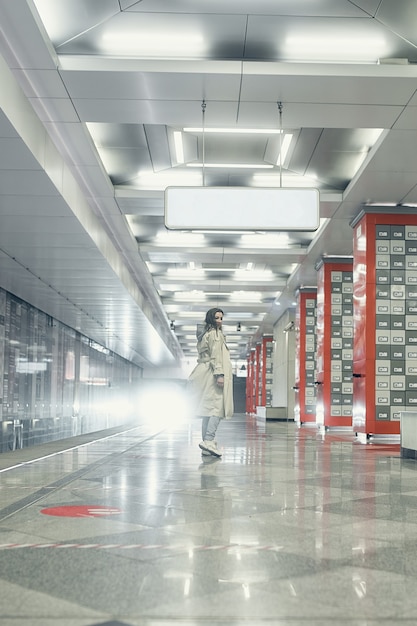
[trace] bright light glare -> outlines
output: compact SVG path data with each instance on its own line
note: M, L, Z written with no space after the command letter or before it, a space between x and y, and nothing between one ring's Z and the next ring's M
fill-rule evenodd
M179 32L175 34L171 31L165 32L129 32L124 31L122 32L113 32L105 33L102 38L102 44L104 52L115 54L125 54L150 57L169 56L201 55L207 50L202 36L198 34L189 35Z
M149 423L156 428L163 428L176 427L188 420L191 416L191 404L184 388L178 384L166 383L149 383L145 389L140 392L138 398L137 410L139 418Z
M304 35L288 37L284 44L284 50L287 57L295 60L340 61L348 61L377 62L379 58L385 57L387 53L387 48L385 40L381 37L368 35L362 38L357 35L353 36L327 36L323 33L318 33L311 36Z

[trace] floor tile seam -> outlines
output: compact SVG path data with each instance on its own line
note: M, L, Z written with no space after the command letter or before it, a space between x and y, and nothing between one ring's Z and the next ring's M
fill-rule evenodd
M82 468L63 477L39 489L33 493L7 506L0 510L0 523L18 512L23 510L40 501L45 497L50 495L55 491L67 486L74 482L89 472L103 465L112 459L128 452L140 445L158 436L161 431L157 432L147 436L139 442L137 441L122 452L119 451L108 454L104 457L87 465ZM88 444L81 444L83 446Z
M299 508L308 509L314 509L318 507L326 507L338 505L343 506L349 503L360 503L380 501L392 495L392 492L373 493L371 496L368 491L361 495L350 496L346 493L344 493L340 496L332 498L329 493L329 501L321 502L318 505L310 504L305 505ZM402 493L393 493L397 504L400 503ZM417 495L412 499L417 501ZM404 494L405 497L410 498L407 494Z
M99 445L111 439L124 436L128 433L139 429L136 427L132 428L91 440L82 442L74 445L73 439L78 439L78 437L71 438L68 440L73 442L73 445L61 449L59 448L48 453L39 455L44 447L41 445L23 449L24 452L30 455L29 458L23 458L18 462L6 467L0 467L0 472L0 474L7 472L48 459L52 457L85 447L95 445ZM19 450L14 453L16 456L14 460L18 459L19 454L23 450ZM97 450L96 455L102 455L103 451ZM58 440L50 443L60 444L62 440ZM0 466L3 461L2 455L0 452Z
M203 543L192 545L184 543L158 544L128 543L109 543L91 542L87 543L75 542L61 542L15 543L0 543L0 553L14 551L23 552L27 550L32 551L56 550L65 552L70 551L82 551L105 552L120 551L120 554L131 552L145 552L156 556L159 551L159 558L165 558L167 555L172 556L189 555L190 551L194 553L228 553L233 556L240 553L250 554L267 553L283 553L283 546L276 544L255 545L247 544L227 543L209 544Z

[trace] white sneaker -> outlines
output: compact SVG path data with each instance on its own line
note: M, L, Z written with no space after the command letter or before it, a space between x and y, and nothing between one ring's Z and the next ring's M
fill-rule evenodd
M208 452L213 456L219 457L222 455L221 454L217 448L217 445L215 441L210 441L206 440L201 442L200 441L199 447L204 451Z
M210 452L204 449L201 450L202 456L205 456L209 457L213 456ZM213 442L217 450L217 442L215 439Z

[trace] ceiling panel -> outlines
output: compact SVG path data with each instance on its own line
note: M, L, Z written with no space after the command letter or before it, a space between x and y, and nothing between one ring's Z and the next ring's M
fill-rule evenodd
M417 130L417 106L408 106L399 116L395 124L393 125L393 129L404 130ZM413 99L414 103L417 102Z
M118 99L153 100L177 100L181 101L206 99L224 101L235 101L239 98L240 82L240 76L227 74L220 71L216 74L205 74L192 71L185 73L178 71L174 73L158 71L150 72L131 71L122 73L115 71L102 73L95 71L70 71L62 70L61 75L67 88L71 93L73 98L114 99L114 94L118 93Z
M60 217L59 216L68 216L68 207L64 200L60 197L54 196L32 196L29 204L27 196L16 195L0 194L0 216L6 216L11 215L16 216L20 215L25 216L30 216L33 212L37 215Z
M391 30L396 33L405 40L416 46L417 42L417 22L415 1L411 0L402 0L399 11L399 5L391 0L382 0L378 8L377 19Z
M363 15L362 10L357 6L348 0L341 0L336 4L331 0L316 0L312 6L311 0L300 0L296 3L292 0L282 0L278 3L267 0L256 0L256 4L251 0L241 0L238 4L229 2L225 4L223 0L211 0L210 4L199 5L193 0L182 0L176 8L178 12L192 13L196 12L205 13L249 14L286 15L337 16L342 17L359 16ZM121 6L123 10L135 12L145 12L149 11L160 12L172 12L172 0L140 0L136 3L132 0L121 0ZM365 5L366 9L367 4L374 5L380 0L369 0ZM363 6L364 2L356 4Z
M245 49L245 58L278 60L291 62L298 61L336 61L344 59L344 45L349 45L352 61L368 60L375 63L381 58L402 57L414 62L417 60L417 52L414 46L405 40L393 30L387 28L376 20L368 17L343 19L314 17L250 16L248 21L247 38ZM325 39L338 40L339 46L333 48L330 59L326 49L320 47Z
M50 98L47 100L48 106L47 113L45 110L45 100L41 100L37 98L31 98L31 104L39 117L40 120L47 123L48 122L60 121L69 124L69 123L76 124L79 120L72 103L66 99L58 98Z
M345 105L304 103L295 103L291 102L283 106L283 128L294 128L313 127L320 128L326 127L333 128L391 128L398 117L403 111L403 106L381 106L349 104ZM250 126L257 117L261 117L265 126L279 129L279 116L276 103L263 103L243 102L239 108L239 122L242 127Z
M407 172L417 172L417 131L403 130L396 130L389 133L380 148L373 157L369 164L369 171L386 171Z
M83 122L108 122L138 124L159 124L164 123L170 126L183 126L187 123L191 126L202 126L202 112L201 107L202 101L198 100L192 102L178 101L164 101L130 100L76 100L74 103ZM226 127L234 124L238 113L237 103L227 102L211 102L206 115L206 124L213 123L213 120Z
M376 69L373 76L365 76L345 77L334 75L324 75L310 69L311 75L309 75L307 66L301 81L299 76L280 75L277 68L277 74L261 75L254 75L247 72L243 74L241 96L243 100L255 102L274 102L281 101L285 103L285 110L292 107L292 103L309 102L315 105L319 104L370 105L377 107L384 105L406 105L415 92L415 87L409 77L386 76L385 66L380 66L380 76Z
M80 30L77 35L59 45L54 42L58 54L114 55L117 48L125 56L129 56L139 48L143 56L155 57L155 46L167 41L166 49L171 59L190 55L195 57L194 46L201 51L199 55L205 58L240 59L244 52L244 39L246 27L246 15L240 15L191 14L165 13L156 13L152 11L145 13L123 12L116 15L110 20L102 22L87 30ZM146 42L146 48L141 42Z

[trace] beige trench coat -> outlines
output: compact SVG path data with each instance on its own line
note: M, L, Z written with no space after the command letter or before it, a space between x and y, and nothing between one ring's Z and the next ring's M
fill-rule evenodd
M222 330L210 329L202 337L197 344L198 357L196 366L190 375L189 380L190 391L193 397L194 411L197 416L216 416L222 418L231 418L234 412L233 399L233 384L232 367L228 348ZM224 384L223 388L217 385L216 376L220 374L224 374Z

